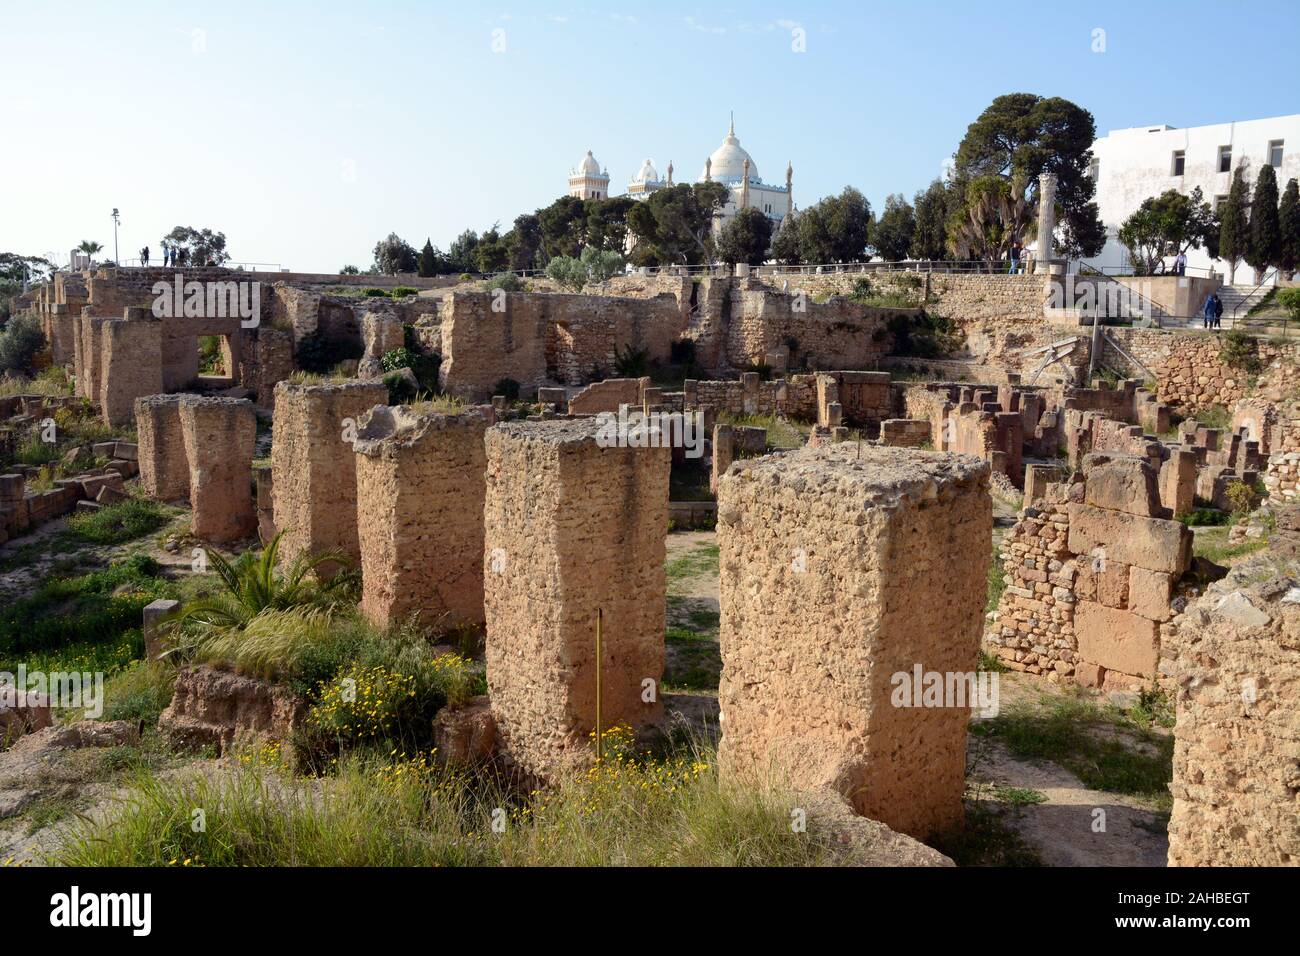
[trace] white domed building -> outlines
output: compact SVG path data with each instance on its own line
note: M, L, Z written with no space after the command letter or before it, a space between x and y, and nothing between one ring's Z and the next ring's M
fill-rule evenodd
M666 178L661 178L651 159L646 159L642 166L627 187L627 195L632 198L642 200L659 189L672 186L673 165L670 160L666 170Z
M606 199L609 195L608 189L610 180L608 172L602 170L601 166L594 158L591 150L588 150L578 166L570 171L568 182L568 195L584 200L591 199Z
M730 195L724 207L715 215L714 230L718 231L743 208L757 208L777 225L793 210L792 177L792 165L787 164L785 186L763 183L756 164L735 135L733 119L728 133L720 146L708 157L698 182L715 181L727 187Z

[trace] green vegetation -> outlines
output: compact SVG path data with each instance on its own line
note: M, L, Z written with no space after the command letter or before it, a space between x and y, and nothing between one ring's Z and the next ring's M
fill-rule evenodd
M1231 523L1231 516L1225 512L1210 508L1199 508L1182 516L1178 520L1190 527L1216 526Z
M702 544L689 553L669 561L666 566L666 571L669 591L672 591L674 582L700 575L719 575L720 550L717 544Z
M1036 702L1018 702L1004 707L997 717L971 723L972 735L1000 740L1018 759L1049 760L1074 773L1089 788L1136 796L1165 811L1169 806L1168 784L1172 775L1173 737L1153 730L1163 709L1154 698L1139 699L1139 707L1125 711L1112 706L1100 706L1082 690L1058 696L1044 697Z
M1233 543L1228 542L1228 527L1212 527L1196 533L1193 540L1193 554L1198 557L1202 557L1217 564L1222 564L1259 551L1266 547L1268 542L1267 534Z
M133 540L156 531L166 525L177 512L151 500L140 498L133 499L105 506L97 511L71 515L67 523L69 537L96 544L115 544Z
M986 613L990 613L996 610L1006 585L1004 568L998 554L995 550L987 572L987 590Z
M9 602L0 613L0 669L12 670L19 658L29 662L34 652L52 652L60 660L123 661L124 650L106 646L125 639L137 648L139 637L123 637L139 625L144 606L156 599L175 596L175 587L160 577L160 566L147 556L137 555L111 567L74 577L55 577L45 582L31 595Z
M619 753L588 773L522 801L489 782L435 769L425 756L378 758L366 755L348 759L336 775L305 791L305 785L279 779L265 767L247 766L228 777L144 778L118 814L78 821L50 861L67 865L340 866L566 866L610 865L773 866L820 865L837 862L836 849L812 821L807 833L791 833L788 797L720 785L711 751L684 748L659 759ZM199 832L190 826L190 810L195 806L222 807ZM493 832L493 811L506 808L504 833Z
M742 426L762 427L767 431L767 444L769 448L778 449L798 448L806 444L812 426L774 415L742 414L719 412L716 419L718 423Z
M887 335L892 336L893 343L891 355L932 359L942 358L960 352L965 343L964 335L951 319L922 311L916 315L897 314L887 318L884 329L877 330L876 337L881 340Z
M33 314L25 313L11 317L0 331L0 373L11 373L28 374L32 372L34 360L38 354L47 347L39 318Z

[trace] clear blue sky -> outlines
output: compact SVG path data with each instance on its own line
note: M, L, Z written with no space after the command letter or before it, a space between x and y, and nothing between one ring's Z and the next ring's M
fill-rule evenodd
M1000 93L1020 91L1063 96L1093 111L1099 131L1160 122L1188 126L1300 112L1294 57L1297 6L1291 2L1254 2L1235 15L1225 3L815 3L691 4L664 0L632 4L240 2L214 3L91 2L5 3L0 8L0 183L0 251L61 255L85 238L113 245L110 209L120 207L122 259L180 224L224 230L235 259L332 272L348 262L366 268L375 241L393 230L418 247L428 236L443 249L461 229L503 225L564 193L567 172L589 147L609 171L617 194L647 156L692 181L726 132L728 111L735 109L737 133L767 181L779 181L792 160L796 203L802 206L852 183L879 209L888 192L911 194L933 180L973 119ZM806 30L806 52L792 52L793 27ZM1105 30L1105 53L1092 52L1096 28Z

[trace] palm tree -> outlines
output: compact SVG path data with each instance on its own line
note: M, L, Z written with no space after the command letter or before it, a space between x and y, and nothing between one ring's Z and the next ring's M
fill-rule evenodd
M91 258L103 249L102 244L89 240L84 240L77 246L77 251L84 253Z
M305 606L329 607L342 599L346 589L357 581L357 572L349 567L349 557L341 551L327 551L299 554L283 574L277 572L279 544L284 532L279 531L258 557L252 552L244 552L231 563L217 552L205 549L209 561L220 578L224 591L212 597L199 598L186 604L177 621L178 628L188 623L221 628L232 627L241 628L263 611ZM328 576L330 570L339 572Z

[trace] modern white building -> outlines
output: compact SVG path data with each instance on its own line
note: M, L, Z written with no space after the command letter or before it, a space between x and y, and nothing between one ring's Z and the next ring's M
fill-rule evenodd
M1300 114L1182 129L1160 125L1112 131L1094 143L1091 174L1097 184L1096 201L1109 238L1103 253L1088 263L1109 272L1127 271L1131 265L1127 251L1116 237L1120 226L1145 200L1173 188L1187 195L1199 186L1204 197L1214 207L1227 198L1234 171L1240 165L1252 193L1258 170L1266 163L1275 167L1280 195L1290 178L1300 178ZM1205 275L1212 269L1224 276L1227 266L1200 249L1188 252L1188 274Z
M661 178L651 159L646 159L642 166L627 187L626 194L630 197L640 200L646 199L651 194L659 189L672 186L673 165L670 160L666 170L666 178Z

